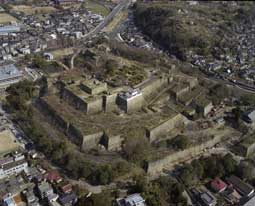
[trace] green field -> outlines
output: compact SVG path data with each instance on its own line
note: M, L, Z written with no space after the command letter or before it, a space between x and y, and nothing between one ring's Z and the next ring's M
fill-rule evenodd
M0 24L2 24L9 23L13 21L14 22L18 21L17 20L16 18L6 13L0 13Z
M92 0L88 0L87 2L86 0L86 8L94 13L100 14L104 16L108 15L110 12L109 8L108 8L101 4L97 2Z

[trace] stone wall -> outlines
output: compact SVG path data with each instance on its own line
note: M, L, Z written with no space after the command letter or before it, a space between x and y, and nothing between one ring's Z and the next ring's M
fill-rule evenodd
M110 112L116 110L118 108L117 105L117 98L118 94L116 93L112 94L111 94L103 96L103 111L108 112Z
M98 97L96 98L95 98L92 100L88 102L87 103L87 114L92 114L99 113L103 111L103 99L102 97Z
M118 135L117 135L109 137L106 135L105 135L107 138L107 144L106 146L107 150L112 151L120 151L122 148L122 144L124 140L121 136L120 134Z
M88 109L87 103L85 102L71 91L67 88L64 87L61 92L62 99L75 108L79 110L83 111L87 113Z
M150 98L156 94L157 94L158 91L166 85L170 83L172 80L172 78L171 77L167 77L163 76L165 77L161 77L153 79L152 79L142 86L141 89L142 93L144 98L146 99Z
M143 106L145 102L143 96L144 95L139 95L137 96L132 98L128 100L126 100L122 98L118 97L117 99L117 103L120 109L126 112L127 113L131 113L135 111L140 110Z
M37 107L40 111L42 113L47 117L50 122L59 128L62 132L66 133L69 127L69 123L62 118L45 100L41 99L39 99L37 103Z
M75 108L84 112L88 114L91 114L98 113L103 111L103 98L101 97L96 97L92 99L87 101L84 99L82 99L67 88L63 88L62 91L62 99Z
M254 154L255 152L255 143L250 144L249 146L245 146L241 145L236 147L238 148L236 148L238 152L238 154L239 154L245 157L248 157Z
M148 138L150 142L152 142L156 140L161 136L164 135L176 127L186 124L188 121L186 117L185 117L181 114L176 114L176 115L164 122L160 124L155 127L151 128L147 128L146 131L146 135Z
M97 146L100 142L104 134L103 130L102 132L100 132L88 135L83 136L82 150L85 151L93 148Z
M196 77L192 77L187 75L182 74L184 75L177 75L173 77L174 81L179 82L185 83L189 84L189 87L192 88L196 87L198 84L199 83L197 78Z
M40 112L44 114L50 122L66 135L68 136L73 143L78 145L79 146L82 144L83 140L83 136L79 129L75 127L75 126L71 124L58 114L45 100L41 99L37 101L37 107L40 111Z
M144 95L139 95L141 96L138 96L134 98L133 98L130 100L128 100L127 105L127 111L125 112L129 113L132 113L134 111L140 110L143 106L145 102L143 96Z
M72 124L70 124L68 130L67 129L67 134L71 141L77 145L79 146L82 145L83 141L83 137L84 139L82 132L78 129Z
M120 134L119 135L109 136L103 132L103 131L92 134L86 135L83 134L81 130L71 123L67 121L58 114L44 99L40 99L39 101L38 99L37 107L40 111L40 112L44 114L50 122L66 135L68 136L73 143L81 147L81 150L85 151L93 148L99 145L100 144L104 146L107 150L112 151L117 151L121 148L123 140Z
M156 161L148 162L147 165L146 171L148 174L153 176L162 172L165 167L172 165L177 164L183 161L189 160L192 156L196 156L200 154L205 148L210 148L212 147L221 141L222 137L223 136L218 136L206 142L201 144L182 151L176 152Z

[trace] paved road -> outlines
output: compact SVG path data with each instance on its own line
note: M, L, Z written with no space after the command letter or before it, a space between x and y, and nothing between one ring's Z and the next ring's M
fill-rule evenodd
M255 86L248 85L244 83L240 82L236 82L226 79L222 79L214 77L204 77L204 79L209 80L223 84L226 84L231 86L236 87L243 90L247 92L255 93Z
M90 32L87 35L86 34L84 38L90 38L97 34L103 30L105 26L107 26L110 22L120 11L128 6L131 2L131 0L124 0L118 4L111 12L107 17L105 17L104 21L103 21L96 27Z
M89 40L95 36L103 30L112 20L121 10L128 7L131 2L131 0L124 0L120 2L103 21L91 31L82 38L82 41L80 45L75 49L78 49L76 53L72 56L70 64L70 69L73 69L74 67L74 61L75 57L79 54L84 47L83 43Z

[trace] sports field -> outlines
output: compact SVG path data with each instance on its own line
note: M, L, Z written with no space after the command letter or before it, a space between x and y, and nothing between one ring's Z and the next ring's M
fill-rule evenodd
M21 12L25 12L24 13L29 15L30 14L40 14L53 12L57 10L56 8L49 6L39 7L35 7L24 5L13 5L12 8L12 10Z
M87 0L85 4L87 9L93 12L93 13L100 14L104 16L108 15L110 12L109 8L108 8L102 4L94 0Z
M6 13L0 13L0 24L10 23L11 22L15 21L16 23L17 19L16 18Z
M6 129L0 132L0 156L12 151L13 151L19 148L21 146L16 142L15 141L16 139L14 135L9 129Z

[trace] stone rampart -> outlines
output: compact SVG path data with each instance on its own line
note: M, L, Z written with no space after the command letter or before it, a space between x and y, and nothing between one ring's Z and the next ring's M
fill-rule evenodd
M160 124L155 127L151 128L147 128L146 131L146 135L148 138L150 142L152 142L156 140L161 136L166 134L170 131L176 127L181 126L187 123L188 121L186 117L181 114L177 114L171 118Z
M82 150L85 151L93 148L97 146L100 142L100 141L102 138L104 134L103 130L102 132L98 132L93 134L83 136Z
M150 98L156 94L157 94L157 92L165 86L169 84L172 80L172 78L167 76L163 76L158 78L152 79L143 85L141 87L141 91L143 95L144 98L146 99Z
M204 149L213 147L215 145L221 141L222 137L223 136L217 136L212 139L199 145L191 147L191 148L181 151L176 152L156 161L148 162L147 165L146 171L148 174L153 176L162 172L164 168L168 166L177 164L184 161L189 160L192 156L196 156L200 154Z
M64 87L61 92L62 99L75 108L79 110L83 111L87 113L88 109L87 103L82 100L81 98L76 95L71 91L68 88Z

